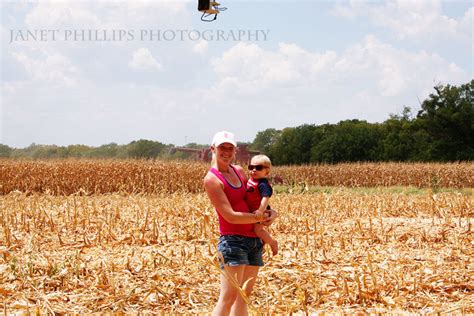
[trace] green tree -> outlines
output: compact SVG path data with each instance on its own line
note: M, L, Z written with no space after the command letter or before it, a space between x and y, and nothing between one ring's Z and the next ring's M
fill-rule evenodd
M325 136L323 140L317 145L312 148L311 152L312 156L311 160L315 161L331 163L359 161L375 161L379 155L379 143L381 136L380 124L370 124L365 121L353 120L340 121L329 134Z
M442 161L465 160L472 160L474 156L473 133L474 135L474 111L473 107L474 79L470 82L459 87L448 85L434 87L436 93L430 94L429 98L423 102L417 116L417 122L421 128L428 134L429 148L429 159Z
M103 145L93 149L91 152L91 157L112 158L117 156L119 149L119 148L118 144L114 143L111 143Z
M317 127L314 125L305 124L300 126L292 128L286 128L281 131L273 144L270 148L271 157L275 164L300 164L309 163L311 158L311 149L313 145L313 135Z
M382 124L383 136L381 140L381 151L380 160L387 161L423 161L428 159L428 134L424 130L420 128L418 123L414 120L409 120L406 118L393 116Z
M128 156L132 158L155 158L159 156L162 151L166 148L166 145L159 142L141 139L137 141L132 141L127 147Z
M382 124L382 139L380 143L381 151L380 160L391 161L405 161L412 160L416 146L417 135L412 114L412 111L410 107L405 106L402 111L402 115L391 114L389 119Z
M86 157L90 157L90 154L93 148L85 145L68 145L66 149L66 157L72 157L79 158Z
M335 128L335 126L336 125L327 123L327 124L320 125L315 128L313 132L312 139L312 146L310 151L311 153L310 162L313 163L319 163L323 161L324 160L321 160L318 154L316 154L320 145L320 143L324 141L326 137L327 137L332 134Z
M271 155L271 149L273 145L274 145L280 136L281 135L281 131L273 128L269 128L263 131L259 132L258 132L255 138L250 146L251 149L260 151L268 155Z
M294 128L284 128L280 133L275 143L271 147L269 152L272 163L276 165L289 164L293 163L293 152L294 150L291 145L295 137Z
M0 144L0 157L10 157L11 153L12 153L13 149L6 145L2 144Z

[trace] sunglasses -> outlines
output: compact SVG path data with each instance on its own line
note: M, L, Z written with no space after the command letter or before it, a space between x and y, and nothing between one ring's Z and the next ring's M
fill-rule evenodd
M264 168L268 168L267 166L259 165L250 165L252 164L248 165L248 169L251 170L256 169L254 170L260 171L264 169Z

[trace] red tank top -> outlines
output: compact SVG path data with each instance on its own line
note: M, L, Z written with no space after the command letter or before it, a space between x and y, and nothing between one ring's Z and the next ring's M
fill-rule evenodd
M246 189L245 180L238 170L236 170L234 166L230 165L231 168L238 177L240 181L240 187L235 187L230 184L217 169L211 167L210 172L217 176L224 186L224 192L228 199L233 210L239 212L250 213L249 207L245 201ZM220 235L239 235L249 237L257 237L254 231L254 224L233 224L228 222L221 216L220 212L216 209L217 215L218 213L219 223Z

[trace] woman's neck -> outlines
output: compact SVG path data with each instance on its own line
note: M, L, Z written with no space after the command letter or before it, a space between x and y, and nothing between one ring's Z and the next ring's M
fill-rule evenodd
M217 161L216 166L216 168L219 172L224 173L226 173L230 171L230 164L219 164Z

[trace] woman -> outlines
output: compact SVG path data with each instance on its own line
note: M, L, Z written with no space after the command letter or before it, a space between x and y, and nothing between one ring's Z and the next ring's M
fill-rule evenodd
M213 157L210 169L204 179L205 189L211 202L215 207L218 215L220 234L218 249L222 255L226 269L237 281L241 287L246 283L245 294L250 295L257 277L259 267L263 266L262 253L263 246L261 241L256 235L252 225L263 220L251 213L245 201L246 185L246 179L242 167L230 164L235 157L236 145L233 133L223 131L215 134L211 145L211 149ZM237 290L226 276L221 275L221 283L219 300L213 311L213 315L248 315L247 306ZM268 225L274 220L277 215L276 211L270 210L263 221Z

